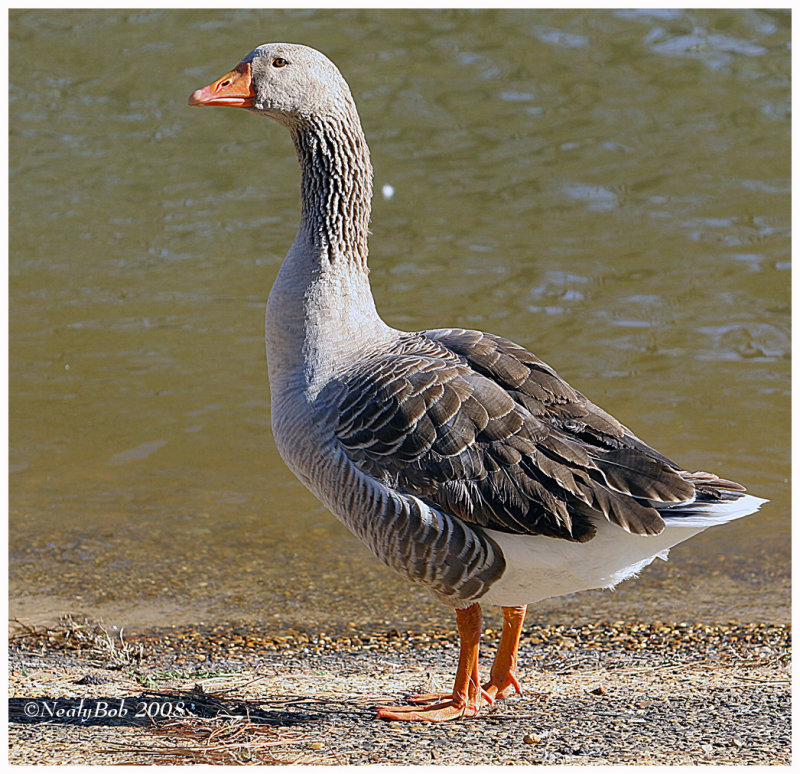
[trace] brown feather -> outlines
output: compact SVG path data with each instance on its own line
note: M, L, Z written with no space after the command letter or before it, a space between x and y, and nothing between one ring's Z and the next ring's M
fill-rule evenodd
M693 499L696 491L720 492L719 488L738 489L737 485L704 473L687 474L562 380L556 372L527 350L500 337L473 331L451 329L404 335L392 349L363 358L357 371L345 376L338 385L338 422L335 433L345 452L363 470L471 524L509 532L539 534L579 541L592 539L597 519L604 518L634 534L659 534L665 525L654 504L667 506Z

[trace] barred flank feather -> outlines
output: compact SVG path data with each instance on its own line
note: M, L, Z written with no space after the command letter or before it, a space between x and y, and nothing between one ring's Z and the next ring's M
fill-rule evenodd
M582 542L593 537L596 519L603 518L634 534L657 535L665 528L659 510L695 501L697 484L710 492L735 485L704 474L689 474L651 448L572 388L533 354L505 339L474 331L445 329L400 335L394 345L362 358L339 382L334 398L340 407L335 436L349 458L361 470L470 523L508 533L545 535Z

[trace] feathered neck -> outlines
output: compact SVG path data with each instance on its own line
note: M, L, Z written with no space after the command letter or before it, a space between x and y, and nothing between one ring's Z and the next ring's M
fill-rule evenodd
M369 282L367 263L367 242L372 190L372 170L367 146L352 99L341 101L341 108L324 119L305 119L290 126L302 172L301 194L302 208L301 220L295 240L282 264L270 294L267 309L267 355L273 399L278 401L298 388L310 399L332 379L350 367L364 350L381 346L397 336L397 332L385 324L377 313Z
M367 270L367 243L372 191L372 170L368 148L354 103L348 98L334 115L308 118L292 126L292 134L302 173L301 195L302 203L302 216L300 228L323 257L333 263L343 260L351 264L352 269Z

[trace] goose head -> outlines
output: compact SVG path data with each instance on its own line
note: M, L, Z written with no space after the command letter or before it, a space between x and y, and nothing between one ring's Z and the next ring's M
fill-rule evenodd
M303 45L283 43L267 43L259 46L252 51L231 71L207 86L193 92L189 98L189 105L244 107L291 127L313 116L323 117L341 112L342 105L353 102L349 88L335 65L319 51Z

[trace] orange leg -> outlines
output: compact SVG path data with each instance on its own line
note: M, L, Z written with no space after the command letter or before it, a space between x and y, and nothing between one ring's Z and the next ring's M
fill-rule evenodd
M477 715L482 703L492 703L492 698L481 688L478 673L478 655L482 624L482 617L480 605L476 603L469 607L456 611L457 625L461 643L460 657L453 690L451 694L410 697L411 705L398 707L382 706L377 708L377 718L391 720L426 721L436 722Z
M502 699L511 694L513 689L519 694L523 693L515 673L516 669L518 648L521 631L526 612L526 605L518 607L503 607L504 625L497 653L491 669L489 682L483 685L484 691L493 699Z

